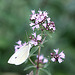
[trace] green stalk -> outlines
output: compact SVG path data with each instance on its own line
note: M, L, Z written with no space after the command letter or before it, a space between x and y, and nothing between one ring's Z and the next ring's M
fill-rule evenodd
M39 66L39 62L40 50L41 49L39 45L38 56L37 66L36 75L38 75Z

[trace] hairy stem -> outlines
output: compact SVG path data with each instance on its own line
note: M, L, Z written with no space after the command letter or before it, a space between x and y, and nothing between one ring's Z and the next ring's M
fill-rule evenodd
M36 75L38 75L39 66L39 62L40 50L40 45L39 47L38 53L38 57L37 66Z

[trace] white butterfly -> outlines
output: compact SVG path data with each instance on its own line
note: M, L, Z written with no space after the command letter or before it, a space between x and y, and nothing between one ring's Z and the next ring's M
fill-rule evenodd
M12 55L8 61L9 64L12 64L19 65L25 62L29 55L29 52L32 46L29 42L28 44L24 45L20 48Z

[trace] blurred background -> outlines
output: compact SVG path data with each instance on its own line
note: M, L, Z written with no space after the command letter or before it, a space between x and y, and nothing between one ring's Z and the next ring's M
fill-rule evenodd
M44 46L46 47L42 48L41 53L43 53L45 57L51 54L49 53L53 51L53 49L59 48L61 52L63 50L66 55L66 58L64 62L60 64L58 63L51 63L48 67L48 71L50 71L52 75L75 75L75 0L0 0L0 75L25 75L31 71L32 70L24 71L23 70L26 66L30 64L30 62L29 62L25 64L25 63L19 66L12 65L7 63L7 62L10 57L14 52L14 46L18 40L27 41L26 32L27 30L28 36L30 35L32 31L29 25L29 20L30 16L29 15L31 14L31 10L35 9L36 11L36 13L39 9L39 8L43 11L47 10L46 11L50 14L48 14L51 18L51 20L55 22L56 26L56 31L52 35L51 34L52 38L49 38L49 42L44 44ZM34 58L32 58L33 60L34 62ZM45 74L40 74L43 75Z

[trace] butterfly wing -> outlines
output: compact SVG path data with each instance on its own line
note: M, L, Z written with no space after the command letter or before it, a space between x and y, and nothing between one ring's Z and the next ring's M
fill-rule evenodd
M25 62L29 55L30 47L31 49L31 44L27 44L29 45L25 45L23 46L19 49L12 55L8 61L8 63L18 65L23 64L21 63Z

